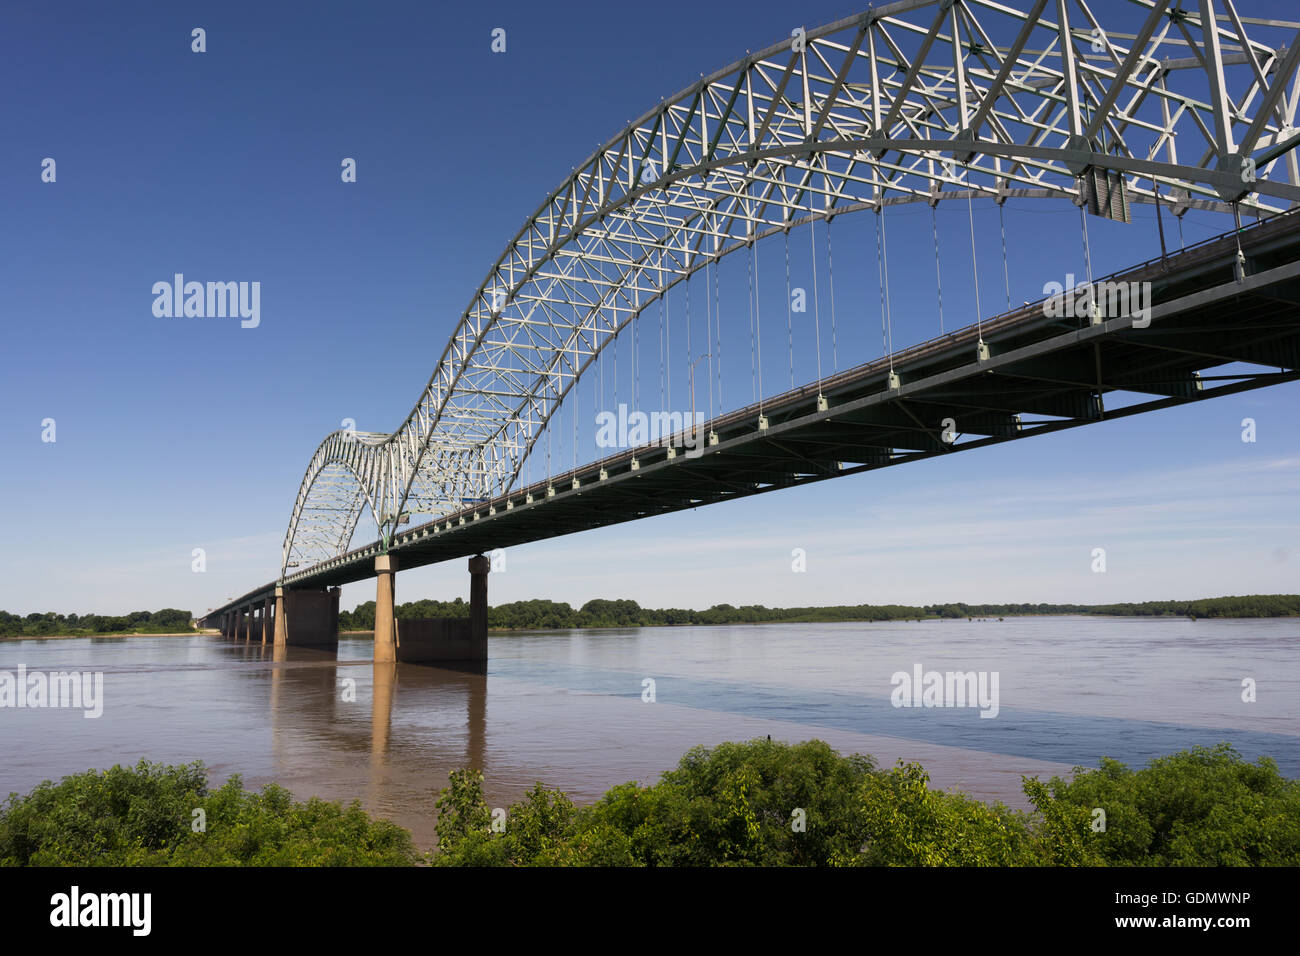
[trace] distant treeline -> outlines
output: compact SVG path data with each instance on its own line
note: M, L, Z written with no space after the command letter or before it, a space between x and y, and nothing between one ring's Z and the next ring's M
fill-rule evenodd
M118 633L160 633L191 631L192 612L170 608L157 611L136 611L123 616L110 616L94 614L80 615L75 613L64 615L52 612L34 613L22 617L0 610L0 636L52 636L109 634Z
M1300 595L1255 595L1182 601L1157 601L1109 605L1037 604L992 604L970 605L962 602L928 606L870 605L787 608L770 608L760 605L739 606L721 603L706 610L642 608L636 601L595 599L576 610L566 603L543 600L513 602L489 607L489 627L501 629L563 629L752 623L791 623L947 619L1040 615L1173 616L1203 618L1236 618L1300 616ZM398 605L396 612L398 619L460 617L468 616L468 605L459 598L450 602L424 600ZM350 612L339 612L340 630L373 630L375 602L366 602Z
M899 620L924 620L1072 614L1088 615L1217 618L1250 618L1300 616L1300 595L1250 595L1183 601L1163 601L1102 605L1050 604L968 604L961 602L938 605L846 605L823 607L770 608L760 605L735 606L721 603L706 610L642 608L635 600L594 599L576 610L567 603L538 599L500 604L489 608L489 627L497 629L564 629L765 623L861 622ZM0 610L0 637L184 632L191 629L193 619L190 611L168 608L155 611L138 611L122 616L34 613L22 616ZM449 602L426 599L397 606L398 619L468 617L468 604L459 598ZM372 630L376 605L371 601L339 614L339 630Z

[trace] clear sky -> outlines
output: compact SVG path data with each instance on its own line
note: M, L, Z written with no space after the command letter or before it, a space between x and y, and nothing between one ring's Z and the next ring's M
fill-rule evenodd
M472 294L519 225L575 166L632 118L698 78L784 36L858 11L854 4L748 2L413 4L260 3L51 4L9 0L0 14L0 320L4 341L0 393L0 609L116 613L165 605L203 611L275 576L292 503L312 451L348 417L362 430L392 431L413 405ZM1300 386L1293 384L513 549L492 581L491 599L629 597L648 605L1109 601L1295 591L1300 580ZM1083 270L1077 213L1071 205L1025 199L1006 205L1009 288L1003 287L996 207L975 203L984 315L1040 295L1043 282ZM866 214L835 221L836 356L822 327L824 364L845 367L881 354L873 224ZM895 345L909 345L939 332L929 208L898 208L889 235ZM193 279L261 282L261 324L245 330L238 321L155 317L151 287L179 272ZM734 255L722 265L725 406L751 399L745 261ZM955 202L938 208L946 327L973 322L968 210ZM766 392L789 385L780 238L760 246ZM1088 222L1097 275L1158 253L1153 209L1136 207L1133 225ZM468 576L462 560L398 575L398 600L467 596ZM686 409L684 294L667 301L674 346L668 407ZM658 313L647 311L642 328L641 401L659 392ZM628 400L629 350L623 347L621 395L583 380L579 421L588 424L594 404ZM1192 211L1182 225L1188 243L1225 230L1225 218ZM805 325L796 330L795 378L810 380L817 360ZM808 231L791 235L794 284L808 282ZM1243 15L1293 16L1289 3L1241 0ZM345 588L344 608L374 597L368 581ZM1137 7L1104 1L1094 9L1133 21ZM357 183L341 183L342 158L357 160ZM206 29L207 52L191 52L192 28ZM1107 573L1091 571L1094 547L1107 549ZM506 29L506 53L490 51L493 28ZM698 329L704 287L694 284L692 321ZM41 182L43 158L56 159L57 181ZM807 552L807 572L791 571L793 548ZM1244 417L1256 419L1257 441L1241 441ZM206 550L206 572L192 572L192 549ZM55 419L56 442L42 441L43 419Z

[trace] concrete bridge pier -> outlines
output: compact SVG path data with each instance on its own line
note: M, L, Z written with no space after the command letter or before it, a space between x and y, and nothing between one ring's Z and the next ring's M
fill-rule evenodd
M375 557L376 585L376 597L373 659L377 663L389 663L397 660L397 636L394 606L395 594L395 573L397 569L397 560L393 555L384 554Z
M283 602L283 609L277 616L277 642L279 639L279 628L284 627L284 646L327 648L337 647L338 637L338 606L341 589L336 587L328 590L291 589L277 588L277 604Z
M480 553L468 560L468 569L471 576L470 599L470 640L476 646L481 644L482 650L481 659L486 660L486 652L488 621L487 580L490 569L490 560Z
M487 659L487 579L491 562L482 554L469 559L468 569L471 575L469 618L452 618L393 621L393 649L398 662L457 666L463 668L485 667ZM379 639L379 605L377 601L376 624L376 662L380 662L381 649Z
M281 648L287 646L287 629L285 615L285 592L283 587L277 586L274 593L275 606L274 615L274 647Z
M271 634L272 616L272 610L271 597L264 598L261 614L261 644L266 645Z

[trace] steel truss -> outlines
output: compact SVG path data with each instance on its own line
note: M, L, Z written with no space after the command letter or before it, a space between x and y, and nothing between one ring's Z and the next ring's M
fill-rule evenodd
M414 409L393 434L334 431L317 448L300 486L284 541L280 575L345 553L364 508L372 510L385 548L411 514L442 516L513 489L529 452L568 392L609 342L659 296L701 267L779 230L889 204L973 197L1068 198L1082 205L1098 172L1122 180L1128 202L1164 202L1179 216L1191 207L1271 213L1300 201L1294 120L1300 92L1300 24L1242 17L1230 0L1198 0L1194 7L1163 0L1135 0L1132 17L1102 23L1082 0L903 0L793 36L696 82L642 116L590 156L526 221L476 292Z

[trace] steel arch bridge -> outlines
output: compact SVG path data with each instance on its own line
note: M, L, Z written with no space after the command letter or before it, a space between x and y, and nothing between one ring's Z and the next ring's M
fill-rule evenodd
M1103 188L1121 191L1126 201L1166 204L1179 216L1190 207L1267 214L1300 202L1294 121L1299 94L1300 24L1240 16L1231 0L1136 0L1125 18L1101 21L1083 0L901 0L818 28L793 30L789 38L709 75L644 114L588 157L530 216L477 289L413 410L392 434L335 431L319 445L301 482L284 541L280 573L343 555L366 508L373 513L383 550L410 514L442 516L512 489L535 442L571 388L607 345L653 301L700 268L773 233L847 213L902 203L973 197L1065 198L1095 205Z

